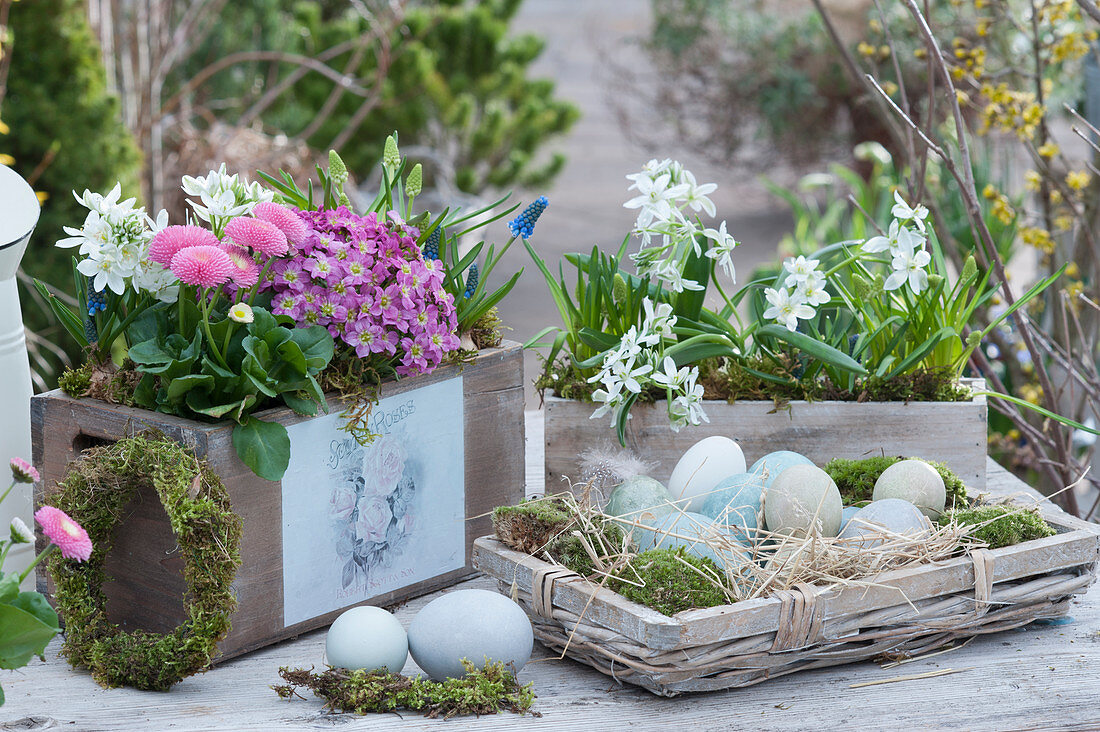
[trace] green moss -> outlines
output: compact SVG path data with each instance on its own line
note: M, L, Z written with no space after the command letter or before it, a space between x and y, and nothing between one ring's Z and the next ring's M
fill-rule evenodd
M606 586L632 601L649 607L667 616L692 608L704 608L730 603L725 592L712 581L694 570L700 570L716 578L723 576L718 567L709 558L699 558L686 553L684 546L673 549L657 549L644 552L636 556L629 565L618 571Z
M462 660L468 672L462 679L449 678L441 683L419 677L410 678L400 674L360 670L330 669L318 674L304 669L280 668L279 675L289 683L270 687L282 698L289 699L296 695L299 688L308 689L324 700L330 709L360 714L390 712L405 710L421 712L431 718L491 714L497 714L504 711L541 716L531 710L535 697L531 684L520 686L513 670L501 663L489 663L482 669L476 669L472 663Z
M91 384L91 369L90 364L85 364L77 369L67 368L58 379L58 386L64 393L73 398L79 398L84 397Z
M239 550L242 527L240 518L233 513L226 489L218 477L190 451L164 435L150 432L87 451L45 501L65 511L86 529L95 547L89 560L81 564L54 554L47 563L56 587L54 596L58 612L66 621L65 642L61 649L74 665L89 667L95 680L105 686L131 686L138 689L165 690L179 680L206 668L230 628L230 616L237 606L231 586L240 563ZM171 633L124 632L106 619L105 564L123 510L142 487L150 485L156 490L170 521L185 562L184 577L188 588L184 622Z
M860 460L834 459L825 465L824 469L836 483L846 505L871 500L875 483L882 472L892 465L907 458L903 457L887 457L879 456ZM948 511L956 505L966 505L966 489L961 479L952 471L942 463L926 460L928 464L935 468L944 481L947 496L946 507Z
M550 541L546 549L556 562L585 577L592 577L597 569L594 561L586 550L581 538L572 534L564 534ZM602 542L592 535L585 537L594 548L600 554L602 546L613 552L617 552L623 546L624 534L620 526L606 521L602 526L603 536Z
M471 326L469 333L472 341L478 349L493 348L499 346L503 338L501 329L503 324L500 318L498 310L494 305Z
M781 353L771 358L755 357L746 363L724 358L705 359L696 364L700 370L698 383L704 387L704 398L709 400L742 401L773 401L778 407L793 401L891 401L898 402L921 401L966 401L973 397L970 390L958 384L953 372L947 369L921 369L887 380L880 377L870 377L857 381L852 389L835 385L825 377L809 380L799 378L805 367L796 357ZM577 372L571 362L559 358L550 368L546 368L534 384L541 393L550 392L562 398L590 401L592 393L598 385L588 383L585 375ZM650 390L640 395L639 401L653 401L664 397L663 392Z
M968 527L967 536L987 544L992 549L1013 545L1030 540L1055 535L1056 531L1043 519L1037 510L1010 506L980 506L978 507L950 511L939 519L940 525L947 525L953 520L959 524Z
M507 545L515 550L530 554L534 554L544 549L553 538L564 530L573 520L572 515L566 511L564 502L551 496L542 499L526 500L517 505L496 507L492 515L492 522L497 536Z

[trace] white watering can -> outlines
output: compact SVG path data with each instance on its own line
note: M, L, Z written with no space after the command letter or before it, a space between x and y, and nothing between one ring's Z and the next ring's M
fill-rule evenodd
M30 402L32 386L16 277L19 265L40 215L40 204L30 185L11 168L0 165L0 461L0 494L10 483L8 464L13 456L31 461ZM19 516L28 526L33 527L33 486L19 483L0 505L0 534L6 538L12 518ZM5 571L21 571L29 565L34 556L32 544L18 544L13 546L4 563Z

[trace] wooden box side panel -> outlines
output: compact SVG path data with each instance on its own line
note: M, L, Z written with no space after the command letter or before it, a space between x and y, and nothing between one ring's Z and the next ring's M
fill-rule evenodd
M969 402L935 403L922 402L894 403L794 402L788 410L776 411L770 402L708 402L705 407L711 423L672 432L662 404L638 404L633 407L626 434L627 446L646 460L658 462L652 476L666 483L682 453L699 440L712 435L724 435L738 442L750 464L770 451L791 450L802 453L819 465L837 457L855 459L883 454L919 456L944 462L972 488L982 490L986 484L987 407L983 398ZM578 455L596 445L618 445L607 417L591 420L593 404L548 397L545 403L545 462L547 491L561 484L562 476L577 478Z
M148 428L158 429L204 456L228 488L233 508L242 518L245 528L241 549L242 564L233 586L240 604L230 634L221 644L221 660L332 622L342 609L287 628L283 624L282 512L280 483L259 479L239 459L232 445L232 425L203 423L87 399L73 400L58 391L32 399L34 459L43 472L42 486L51 487L66 474L69 462L88 446L112 442ZM520 502L524 488L523 353L518 344L510 343L481 353L471 362L445 367L430 374L383 385L381 397L393 396L461 375L463 379L466 517L466 567L369 599L369 604L392 604L451 584L470 574L473 539L491 530L488 513L498 505ZM183 561L155 491L143 491L128 509L108 560L108 574L116 579L105 586L110 608L123 608L122 625L168 632L182 621ZM266 410L261 417L289 424L306 420L285 408ZM330 396L329 409L338 412L344 404ZM39 580L41 589L47 589L44 577Z

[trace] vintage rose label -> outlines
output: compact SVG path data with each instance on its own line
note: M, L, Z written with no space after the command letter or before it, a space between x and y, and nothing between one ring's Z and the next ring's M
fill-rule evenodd
M353 436L340 428L347 422L336 412L290 426L291 458L282 485L284 624L288 626L347 607L465 566L465 520L463 383L461 376L380 400L370 413L370 431L378 436L369 444L361 446Z

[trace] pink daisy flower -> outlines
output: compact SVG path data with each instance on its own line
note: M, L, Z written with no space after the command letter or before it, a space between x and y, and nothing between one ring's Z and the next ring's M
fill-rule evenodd
M282 231L291 244L300 245L309 234L309 229L304 221L300 218L296 212L284 206L271 202L260 202L253 208L252 215L256 218L272 224Z
M10 460L10 466L14 481L18 483L28 483L32 484L40 481L40 473L29 463L21 458L15 457Z
M67 515L63 510L50 506L43 506L34 515L37 522L41 525L43 532L52 543L59 547L64 558L82 561L88 560L92 552L92 543L85 529Z
M259 278L260 269L254 259L243 250L231 245L223 244L219 247L227 254L237 270L231 276L232 281L239 287L247 289L255 285Z
M193 225L172 225L160 230L155 234L150 242L148 250L148 258L166 267L170 265L173 257L181 249L198 246L215 246L219 243L217 237L210 231L201 227Z
M196 246L180 250L172 258L170 269L180 281L186 284L206 288L225 283L239 271L227 253L217 246Z
M250 247L256 251L268 256L282 256L288 254L289 246L286 235L275 225L263 220L249 217L239 217L230 221L225 228L225 234L236 245L243 248Z

